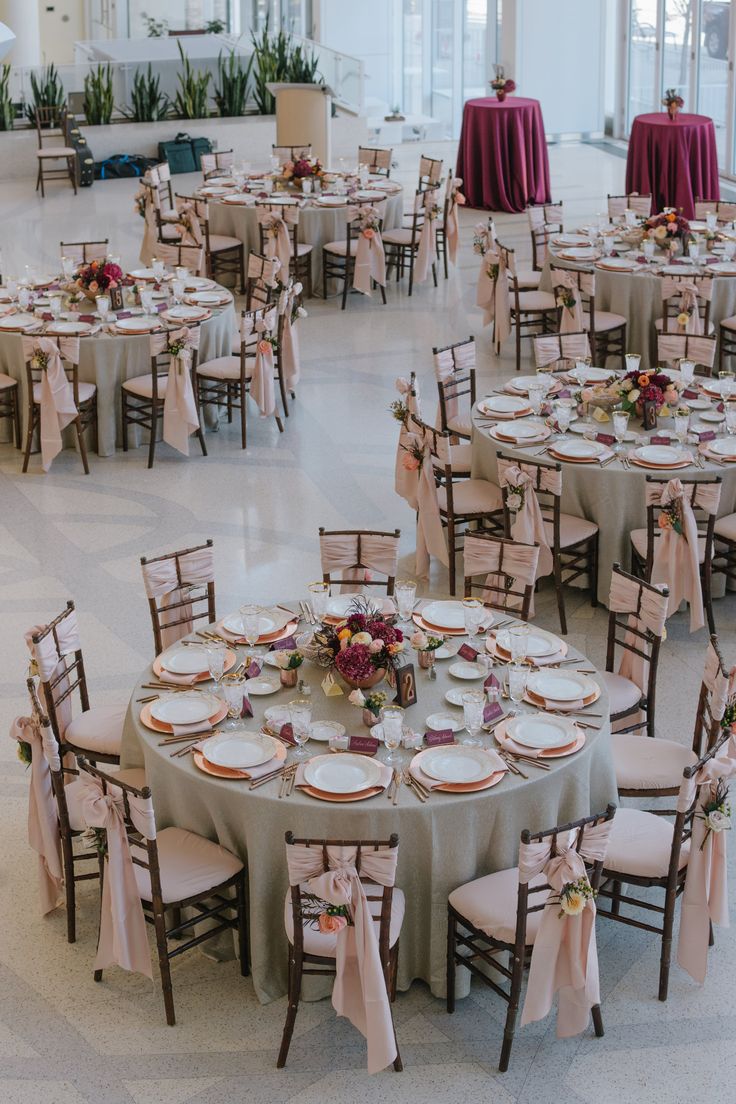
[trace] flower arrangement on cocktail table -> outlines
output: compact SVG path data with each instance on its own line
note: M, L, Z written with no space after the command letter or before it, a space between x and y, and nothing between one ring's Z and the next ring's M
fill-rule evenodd
M516 89L516 85L513 79L505 77L504 72L504 67L501 65L495 65L495 76L490 82L490 86L496 94L496 97L499 102L503 102L508 94L513 93Z
M667 88L660 104L666 107L671 121L676 121L677 115L684 105L684 100L674 88Z
M324 169L321 163L318 159L304 157L285 162L282 166L282 176L288 180L300 180L309 177L321 177L324 173Z
M77 273L74 284L84 295L93 300L96 296L105 292L112 288L118 288L123 282L124 278L122 270L118 265L108 261L99 261L95 260L84 266Z
M388 671L394 668L404 647L403 633L383 619L369 600L358 596L353 600L353 607L344 621L335 626L324 625L314 633L313 643L317 648L317 660L321 665L330 667L334 666L347 684L354 688L363 689L370 688L382 680Z
M681 215L673 208L667 208L645 220L643 225L647 236L662 248L671 250L673 243L678 243L684 246L688 242L692 235L689 221Z

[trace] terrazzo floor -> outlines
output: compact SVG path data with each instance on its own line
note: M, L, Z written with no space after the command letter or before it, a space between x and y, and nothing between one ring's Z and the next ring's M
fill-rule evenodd
M363 1039L324 1002L302 1006L287 1069L274 1069L286 1001L260 1006L232 963L218 963L196 951L173 963L178 1025L165 1027L158 982L110 970L100 986L91 979L97 925L95 889L81 889L76 946L66 944L64 911L39 918L35 863L26 841L27 776L9 740L0 740L0 1104L270 1104L343 1104L492 1101L496 1104L633 1104L653 1097L669 1104L699 1099L728 1104L736 1098L735 1033L736 943L726 930L717 932L704 989L673 966L669 1001L656 1001L658 943L644 933L600 922L598 935L605 1038L555 1039L554 1017L518 1031L508 1074L497 1073L504 1008L493 993L475 986L451 1018L421 983L397 998L395 1014L405 1070L367 1077ZM150 660L150 624L137 559L213 537L216 547L218 608L225 611L249 596L298 595L319 573L317 526L401 527L404 569L412 571L413 516L393 490L396 428L388 410L395 377L417 370L429 408L434 407L431 348L475 333L478 342L479 388L497 385L514 368L509 354L496 359L474 303L477 262L470 247L476 213L463 211L459 266L438 288L390 286L387 306L352 295L344 314L335 302L312 301L302 330L303 380L283 437L272 423L250 418L248 453L240 452L236 426L208 436L209 457L184 459L163 446L149 472L143 448L105 460L91 454L91 476L84 477L74 452L64 452L45 476L36 461L23 477L17 451L0 445L0 732L26 705L23 695L26 660L23 631L55 614L70 596L77 602L93 704L126 702L134 676ZM55 259L58 241L109 236L126 265L135 263L142 225L132 209L133 181L99 183L74 198L62 184L51 184L46 201L35 198L31 179L5 187L1 200L3 272L21 271L28 258ZM706 641L705 631L690 636L682 613L671 620L660 666L658 712L660 733L689 743ZM563 145L550 148L553 195L563 200L570 228L604 208L606 193L623 191L624 161L590 145ZM568 591L569 640L603 666L607 615L576 591ZM726 661L736 661L735 598L717 601L716 616ZM499 236L528 259L530 246L524 216L499 216ZM421 148L411 144L397 149L397 177L412 187ZM551 591L541 590L536 621L552 630L558 626ZM452 144L426 144L421 151L455 161ZM446 591L445 572L434 570L429 588Z

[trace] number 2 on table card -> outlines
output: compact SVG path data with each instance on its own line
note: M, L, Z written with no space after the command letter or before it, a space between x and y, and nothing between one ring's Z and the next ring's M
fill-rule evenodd
M413 664L406 664L396 670L396 688L397 692L394 701L405 709L417 702L417 694L415 669Z

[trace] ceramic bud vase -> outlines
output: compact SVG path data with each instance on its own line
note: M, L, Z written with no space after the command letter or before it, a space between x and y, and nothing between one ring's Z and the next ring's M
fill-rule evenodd
M421 668L428 669L434 666L435 662L435 654L434 650L421 650L417 652L419 665Z
M288 688L292 688L297 685L299 672L297 667L292 669L282 669L280 672L280 677L281 685Z
M668 114L671 122L676 122L680 109L678 105L674 104L670 104L668 107Z

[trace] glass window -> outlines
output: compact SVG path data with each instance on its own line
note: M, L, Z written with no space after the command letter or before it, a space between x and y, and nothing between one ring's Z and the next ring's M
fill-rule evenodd
M486 95L488 90L487 39L487 25L488 5L487 0L466 0L463 51L463 99L466 100Z
M694 4L689 0L665 0L662 90L673 88L693 111L689 96L690 86L690 60L693 47L693 28Z
M628 113L626 127L628 132L635 115L652 111L661 97L657 85L657 18L658 0L632 0L631 7L629 45L629 91L627 109Z
M443 136L452 138L453 128L453 76L454 54L454 0L433 0L432 11L431 112L433 117L443 124Z
M423 87L423 35L422 0L403 0L403 100L402 109L405 114L424 114Z
M715 126L719 165L724 165L726 157L727 122L729 110L729 69L728 52L730 37L731 1L716 3L705 0L701 4L701 32L698 47L698 112L712 118Z

